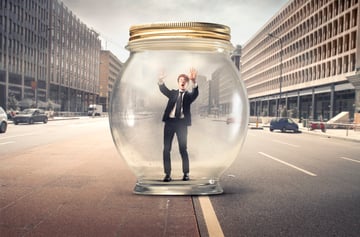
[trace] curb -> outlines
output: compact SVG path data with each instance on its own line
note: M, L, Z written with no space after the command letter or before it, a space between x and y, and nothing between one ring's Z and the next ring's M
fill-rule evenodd
M345 136L341 136L332 134L323 133L319 133L311 131L308 130L308 128L300 127L299 125L299 132L308 134L317 136L321 136L323 137L336 139L349 141L356 142L360 143L360 135L359 138L354 138ZM267 128L270 126L266 124L265 124L261 126L263 128L261 129ZM249 124L249 129L253 129L257 127L254 126L250 126ZM345 134L345 131L344 132Z
M66 120L70 120L81 119L78 117L59 117L55 119L54 118L50 119L52 118L48 118L48 122L57 121ZM13 124L13 121L11 120L7 120L8 125L9 124Z
M345 140L349 141L358 142L360 143L360 139L348 137L344 136L332 135L324 133L318 133L309 131L306 129L301 129L299 130L303 133L312 134L310 135L320 136L328 138L338 139L341 140Z

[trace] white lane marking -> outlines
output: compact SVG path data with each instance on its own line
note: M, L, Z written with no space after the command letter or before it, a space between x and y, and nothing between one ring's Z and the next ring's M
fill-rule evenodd
M14 143L14 141L10 141L8 142L0 143L0 145L4 145Z
M277 140L272 140L275 142L286 145L298 148L299 147L301 146L289 143L284 142Z
M198 197L203 214L205 222L207 227L208 233L210 237L224 237L224 235L216 215L212 205L208 196L201 196L199 197Z
M353 159L345 157L339 157L342 159L354 162L360 163L360 161L358 160Z
M281 160L272 156L262 152L257 152L260 154L274 160L286 165L302 172L311 176L317 176L317 175L313 173L303 169L291 164Z

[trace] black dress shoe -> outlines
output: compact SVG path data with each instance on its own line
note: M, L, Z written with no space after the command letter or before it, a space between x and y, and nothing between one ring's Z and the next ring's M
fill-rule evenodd
M172 180L170 175L167 174L163 180L165 182L170 182Z
M184 181L188 181L190 179L188 174L184 174L182 181L183 180Z

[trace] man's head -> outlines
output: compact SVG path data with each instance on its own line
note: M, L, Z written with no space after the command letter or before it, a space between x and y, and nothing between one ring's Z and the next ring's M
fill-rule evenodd
M189 78L186 74L180 74L177 79L178 83L178 86L180 90L186 90L187 86L188 86Z

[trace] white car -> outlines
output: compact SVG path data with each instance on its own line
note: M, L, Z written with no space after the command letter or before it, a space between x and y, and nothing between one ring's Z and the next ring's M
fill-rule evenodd
M5 133L7 129L7 115L3 108L1 106L0 109L0 133Z

